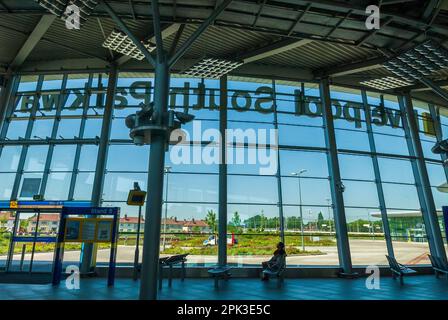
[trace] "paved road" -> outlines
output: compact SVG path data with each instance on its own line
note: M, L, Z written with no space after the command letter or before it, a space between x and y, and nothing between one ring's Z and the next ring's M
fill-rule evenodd
M385 242L378 240L356 240L350 240L350 247L353 265L387 264L385 256L387 252ZM427 255L429 252L428 244L424 243L399 242L395 242L394 245L395 254L398 261L405 264L430 264ZM305 249L319 250L325 254L319 255L309 255L305 256L295 255L291 255L286 258L289 265L338 265L338 259L337 250L336 246L327 246L325 247L310 247ZM258 255L254 256L228 256L228 263L245 264L259 264L264 260L269 259L269 256ZM132 263L134 259L134 255L135 247L119 245L117 255L117 262L122 263ZM217 256L206 256L192 255L188 257L188 263L196 263L200 264L217 262ZM65 262L73 261L74 262L79 261L79 251L66 251L64 257ZM34 261L52 261L54 253L50 253L36 253L34 257ZM98 251L97 262L103 262L107 263L109 260L109 250L106 249ZM20 254L14 255L14 261L20 261ZM30 254L25 254L25 260L30 260ZM143 250L140 248L140 257Z

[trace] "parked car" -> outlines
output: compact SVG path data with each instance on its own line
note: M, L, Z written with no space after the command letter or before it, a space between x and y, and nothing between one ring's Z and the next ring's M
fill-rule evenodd
M210 235L208 239L203 241L203 246L213 246L217 245L217 237L214 236L214 235ZM238 240L235 238L233 234L227 236L227 244L229 245L238 244Z

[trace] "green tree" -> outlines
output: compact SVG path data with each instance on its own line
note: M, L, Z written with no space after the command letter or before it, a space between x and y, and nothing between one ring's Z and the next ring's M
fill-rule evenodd
M318 226L318 231L319 229L321 230L325 220L321 211L320 213L319 211L317 224Z
M1 216L0 219L0 226L2 227L6 227L6 224L8 220L6 217L7 216Z
M21 220L20 223L20 229L22 229L24 231L28 230L27 229L29 224L29 220Z
M216 214L213 210L209 210L207 213L205 220L209 227L211 231L211 232L215 234L217 230L217 219Z
M236 211L235 211L231 220L231 224L235 227L240 227L241 225L241 219L239 213Z

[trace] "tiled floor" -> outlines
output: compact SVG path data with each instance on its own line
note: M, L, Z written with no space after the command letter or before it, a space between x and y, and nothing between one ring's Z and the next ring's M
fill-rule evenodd
M165 282L163 289L159 294L159 299L170 300L204 300L215 299L284 300L311 300L318 299L331 300L335 299L350 300L363 299L386 300L390 299L399 300L413 299L424 300L446 300L448 296L448 279L437 279L433 276L422 276L408 277L403 287L389 277L382 277L379 290L368 290L365 285L365 279L360 278L355 280L343 279L286 279L284 287L278 290L275 282L264 283L257 279L230 279L227 283L223 282L219 290L214 290L212 279L186 279L184 283L177 279L174 280L172 288L168 288ZM135 282L129 279L117 279L114 288L107 288L105 278L96 278L94 279L81 279L80 290L67 290L63 281L59 287L53 287L49 285L34 285L0 284L0 299L136 299L138 296L139 282Z

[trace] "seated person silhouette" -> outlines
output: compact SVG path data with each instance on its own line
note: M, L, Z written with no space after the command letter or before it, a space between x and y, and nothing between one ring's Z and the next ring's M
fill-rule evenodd
M277 272L285 266L285 261L286 255L285 246L283 242L279 242L277 245L277 249L274 253L272 258L268 261L266 261L262 262L262 265L263 271L268 270L266 271ZM262 280L265 281L269 279L267 275L264 272L263 275Z

